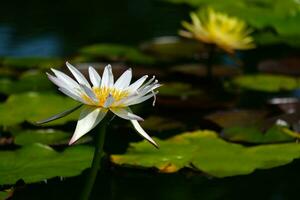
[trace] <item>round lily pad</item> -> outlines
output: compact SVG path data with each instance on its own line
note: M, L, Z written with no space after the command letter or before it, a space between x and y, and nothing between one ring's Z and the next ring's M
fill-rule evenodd
M78 102L76 102L70 98L51 93L47 93L27 92L29 93L15 94L11 95L5 102L0 104L0 126L10 126L18 124L27 121L31 123L44 119L78 105ZM69 121L78 119L78 113L74 113L69 115L58 120L52 121L49 125L63 124Z
M233 80L233 84L234 84L244 89L259 91L268 92L276 92L294 90L300 88L300 83L298 79L292 77L280 75L263 74L260 74L256 75L248 75L240 76L234 79Z
M15 151L0 151L0 185L7 184L13 184L17 181L21 179L27 183L31 183L40 181L54 177L58 176L67 177L79 175L84 169L88 168L91 164L92 159L93 155L93 148L85 146L76 146L68 148L64 151L60 153L54 150L48 146L40 144L33 144L24 147Z
M203 131L187 132L164 141L163 140L155 139L160 146L159 150L154 148L145 141L136 143L132 143L126 154L122 155L112 155L111 158L112 162L122 165L145 167L154 167L163 172L176 172L181 169L186 167L200 170L214 177L225 177L245 174L249 174L258 169L267 169L287 164L300 157L300 145L297 143L271 144L267 145L260 145L252 147L247 147L237 144L229 143L218 137L217 133L207 130Z

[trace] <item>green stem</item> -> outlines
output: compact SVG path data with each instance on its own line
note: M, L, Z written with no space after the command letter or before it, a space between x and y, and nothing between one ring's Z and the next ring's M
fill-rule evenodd
M216 49L215 45L211 44L209 45L208 46L208 56L206 66L207 72L206 76L208 80L211 80L213 77L213 62L215 55L215 47Z
M88 200L90 196L94 184L97 176L98 171L101 169L101 159L103 155L103 148L105 139L106 129L108 124L106 120L104 118L104 121L100 124L100 128L99 132L96 132L95 147L95 149L92 164L91 168L87 177L86 184L85 184L83 192L80 199L83 200Z

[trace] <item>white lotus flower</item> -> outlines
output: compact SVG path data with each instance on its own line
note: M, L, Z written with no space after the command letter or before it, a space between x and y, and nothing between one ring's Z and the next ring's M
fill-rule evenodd
M89 78L92 85L89 82L76 68L67 62L66 65L73 75L75 80L60 71L51 68L55 76L47 74L50 80L59 87L58 89L64 94L85 105L80 114L74 134L69 143L72 144L96 126L104 118L108 111L112 112L116 115L131 122L138 133L151 143L157 147L157 145L153 139L144 131L138 122L143 120L142 118L132 113L129 106L141 103L153 97L155 101L155 95L159 92L154 92L155 89L161 86L155 78L156 77L151 78L148 82L144 83L148 77L147 74L131 84L130 84L132 77L132 70L130 69L126 70L114 83L114 80L111 65L106 66L103 73L102 78L100 76L93 67L89 67ZM77 108L65 112L57 117L52 117L49 121L67 115Z

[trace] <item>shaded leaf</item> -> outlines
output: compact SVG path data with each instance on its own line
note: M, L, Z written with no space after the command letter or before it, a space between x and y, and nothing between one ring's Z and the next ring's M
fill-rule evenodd
M113 44L93 44L95 45L87 46L85 47L80 50L81 56L80 60L83 61L85 60L89 60L97 58L104 58L109 60L110 61L122 60L135 63L144 64L151 64L155 62L155 58L145 54L139 51L138 49L128 46Z
M206 77L207 72L205 71L207 70L205 65L201 64L186 64L184 65L180 65L176 66L171 69L174 72L176 72L188 75L196 76L201 77ZM242 72L239 69L230 67L222 66L214 66L212 69L213 76L216 77L229 77L238 75Z
M165 141L156 139L156 141L161 145L159 150L155 149L145 141L131 144L131 146L125 155L112 155L111 160L117 164L124 164L133 166L148 167L156 167L162 172L175 172L185 167L194 168L198 169L210 175L217 177L223 177L246 174L252 173L255 169L267 169L287 164L300 157L300 145L296 143L292 143L265 145L261 145L253 147L245 147L241 145L227 142L218 137L215 132L206 130L208 131L198 131L181 134Z
M48 69L52 67L58 68L63 65L63 61L57 58L50 58L44 57L46 58L40 57L8 57L3 59L2 64L4 67L15 68L19 68L24 69L33 68Z
M159 94L164 96L168 96L183 97L196 96L203 93L201 90L195 89L190 84L178 82L173 82L169 83L164 83L163 86L165 87L161 87L159 90Z
M211 121L224 128L225 127L229 127L237 125L244 125L255 124L260 122L263 120L267 113L266 111L258 110L232 110L230 111L226 111L213 113L206 116L205 115L205 119L211 120Z
M90 166L93 154L93 148L85 146L75 146L68 148L60 154L48 146L40 144L33 144L22 148L15 151L0 151L0 184L13 184L20 179L22 179L27 183L31 183L41 181L50 178L58 176L67 177L79 175L82 171Z
M142 45L142 48L146 51L150 53L161 60L166 61L174 61L174 59L191 59L202 54L206 53L206 51L203 45L190 40L183 40L179 38L181 37L169 36L165 36L161 37L155 38L151 41L147 42Z
M282 142L295 141L295 138L285 133L281 126L273 126L264 133L259 127L250 125L246 126L236 125L238 126L234 126L230 127L224 129L223 132L222 136L227 139L231 141L239 142L258 143L273 143Z
M17 93L28 91L44 91L53 88L53 84L49 81L44 73L37 71L30 71L23 73L19 80L14 80L6 78L4 78L0 79L0 93L8 94L12 94Z
M170 119L157 116L151 116L146 119L144 120L146 121L141 122L142 127L147 130L158 131L165 131L178 129L182 129L185 125L182 123L181 122Z

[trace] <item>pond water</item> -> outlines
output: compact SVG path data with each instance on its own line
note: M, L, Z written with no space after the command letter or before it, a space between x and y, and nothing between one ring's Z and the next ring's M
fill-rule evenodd
M111 63L116 78L129 66L133 68L133 80L145 74L155 75L163 85L157 97L156 107L152 107L152 101L133 107L133 111L146 119L141 124L160 145L158 150L143 141L127 121L116 118L110 124L104 147L106 153L90 199L133 200L145 199L172 200L266 199L274 200L297 199L300 161L299 130L299 87L299 47L290 45L291 37L285 36L279 44L259 43L257 49L229 54L217 49L212 70L213 77L208 77L206 71L210 56L207 46L179 38L177 34L183 20L189 20L189 12L193 10L194 2L189 5L156 1L138 0L90 1L64 1L60 2L31 0L26 2L10 1L1 2L0 23L0 199L24 200L77 199L83 189L92 159L93 142L97 129L71 147L67 145L76 125L79 112L44 126L37 126L35 122L77 105L74 101L61 95L45 74L51 67L58 68L70 75L63 63L70 60L84 75L88 75L88 65L92 65L101 73L107 63ZM264 27L260 30L274 32L272 27ZM262 4L256 3L254 7L265 8Z

